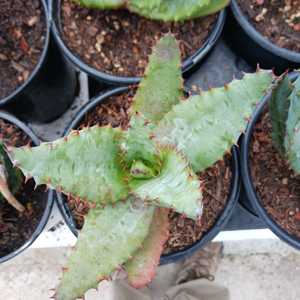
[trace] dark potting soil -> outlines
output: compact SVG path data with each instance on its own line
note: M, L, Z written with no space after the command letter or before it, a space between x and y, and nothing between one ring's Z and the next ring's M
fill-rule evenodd
M263 205L272 219L276 222L285 230L292 235L300 238L300 176L295 174L289 166L288 162L284 159L273 145L271 136L272 126L267 108L262 116L261 120L256 124L250 148L250 162L251 174L254 185Z
M226 205L229 194L231 178L230 158L229 156L223 161L218 161L215 165L199 175L200 180L203 182L202 186L204 190L203 194L204 212L200 224L196 224L193 220L183 217L176 213L170 213L169 217L171 224L170 236L165 246L164 254L170 253L187 248L193 244L203 236L213 226ZM135 91L131 89L128 93L124 93L120 95L114 96L99 105L91 112L86 115L79 130L88 125L90 126L97 125L104 126L110 124L114 127L120 126L125 130L128 126L129 120L128 113ZM84 216L88 211L88 204L85 202L72 197L68 199L68 205L70 208L78 229L82 228L84 221Z
M62 0L61 10L63 38L69 48L87 64L99 70L110 74L122 76L142 76L147 65L148 61L148 56L151 54L152 48L163 33L172 32L180 42L180 48L184 59L194 54L197 50L203 46L209 35L217 19L217 14L202 18L181 23L167 23L149 20L124 10L109 10L103 11L95 9L89 9L83 8L72 2L72 0Z
M34 185L33 179L24 184L20 191L14 196L25 206L26 210L23 214L20 213L6 202L0 201L0 257L7 255L22 246L30 237L36 228L42 216L47 201L42 201L41 198L43 195L43 188L40 187L33 191ZM30 142L30 138L14 125L5 121L0 118L0 140L6 144L12 146L22 146L27 144Z
M288 49L293 51L300 52L300 0L238 0L242 10L249 17L251 22L261 34L280 47Z
M41 56L44 47L46 31L45 17L41 5L40 0L0 0L0 99L9 95L27 80L37 64Z

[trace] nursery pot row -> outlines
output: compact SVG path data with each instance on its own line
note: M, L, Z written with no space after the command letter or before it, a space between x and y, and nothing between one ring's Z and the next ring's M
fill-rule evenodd
M251 5L246 1L231 0L231 9L232 15L229 19L227 36L230 43L234 50L245 59L249 63L254 67L256 67L258 63L262 68L269 69L274 69L279 75L289 69L292 70L300 67L300 51L291 50L286 47L282 47L273 42L255 27L261 21L258 19L252 19L248 17L242 8L245 8ZM270 16L265 16L265 30L271 32L271 27L276 26L271 23ZM299 46L299 31L295 30L294 36L298 37L294 39L294 44ZM277 17L279 25L284 26L285 22L282 18ZM292 36L287 39L290 43L292 40ZM272 11L272 7L269 7L268 11ZM276 34L282 34L279 30ZM279 2L281 5L285 2ZM270 3L270 6L275 5Z
M1 43L1 57L0 62L1 70L0 107L13 113L19 117L27 121L42 122L49 122L57 118L64 113L73 101L76 92L77 84L76 73L74 69L60 54L60 52L53 40L51 35L49 15L45 0L39 0L40 5L37 9L30 1L24 8L21 1L15 2L12 6L1 8L2 18L5 25L4 32L0 31Z
M222 230L228 221L237 203L240 192L240 181L238 161L238 151L235 146L230 157L231 181L228 195L222 210L215 220L214 225L205 232L198 241L181 250L166 254L161 257L160 263L163 264L171 263L189 256L209 242ZM129 88L127 87L119 87L108 92L91 100L91 102L87 104L73 120L69 125L65 131L65 135L69 134L72 129L78 129L85 120L88 114L95 112L98 106L106 103L111 99L120 95L128 94ZM57 197L59 207L64 218L70 229L76 237L78 234L78 228L68 204L67 198L58 192Z
M299 198L299 194L293 192L295 185L299 184L299 179L297 179L288 166L284 164L280 169L282 163L278 158L276 151L272 148L270 134L264 134L270 122L267 118L268 110L268 105L272 95L267 95L261 103L254 114L249 124L241 143L241 154L240 158L241 164L241 174L246 194L252 205L259 215L274 234L287 243L299 250L300 250L300 239L299 235L300 229ZM299 75L299 73L291 73L290 78L294 81ZM260 147L255 151L254 144L255 144ZM273 160L275 160L275 164L268 165ZM263 134L260 142L259 136ZM270 157L270 152L274 152ZM282 201L277 203L280 199Z
M26 211L22 214L18 214L15 209L8 205L0 202L1 207L0 212L0 263L4 262L17 256L31 245L42 232L49 218L52 208L54 200L53 190L46 191L42 188L35 189L35 185L32 179L26 183L24 182L21 190L17 196L18 200L26 207ZM40 142L36 135L22 122L6 112L0 112L1 133L1 137L7 144L20 146L25 142L30 142L33 146L37 146Z

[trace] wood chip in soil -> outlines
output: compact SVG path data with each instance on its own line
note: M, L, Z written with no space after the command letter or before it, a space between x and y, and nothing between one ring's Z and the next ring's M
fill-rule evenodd
M13 92L27 80L39 61L45 44L46 28L45 18L40 0L0 0L0 86L0 99L10 95Z
M230 190L231 181L232 175L230 165L230 154L223 161L219 161L215 165L199 175L200 180L202 181L204 190L203 195L204 212L200 224L196 224L193 220L183 217L176 213L170 213L169 217L171 224L170 236L165 246L164 254L172 253L186 248L192 245L211 229L226 206ZM135 92L132 88L128 93L124 93L120 95L111 97L97 107L85 116L79 128L96 125L104 126L110 124L114 127L122 126L123 129L127 129L129 121L128 113ZM84 223L84 217L89 209L89 204L82 200L70 197L67 202L78 229L81 229Z
M249 18L254 27L264 36L278 46L284 48L300 53L300 0L237 0L242 10Z
M272 127L269 115L267 108L262 116L260 121L256 124L253 135L252 141L250 147L250 164L251 174L254 185L263 205L272 219L281 227L291 235L300 239L300 176L295 174L289 166L288 162L281 156L273 144L271 135Z
M164 33L172 32L180 42L180 47L183 59L188 58L204 45L216 22L217 18L217 14L181 23L163 22L149 20L124 10L102 10L82 8L70 0L61 0L61 10L62 28L63 38L66 44L74 54L81 58L84 62L98 70L114 75L125 76L142 76L147 65L148 61L148 56L152 53L152 48Z
M33 179L25 183L16 197L26 208L25 213L21 214L6 202L0 202L0 258L11 253L21 247L30 238L37 227L39 222L42 217L46 205L47 199L43 191L43 187L39 187L36 191L33 191L34 185ZM15 126L10 123L0 119L0 141L1 141L10 146L15 146L19 147L27 144L30 142L30 138Z

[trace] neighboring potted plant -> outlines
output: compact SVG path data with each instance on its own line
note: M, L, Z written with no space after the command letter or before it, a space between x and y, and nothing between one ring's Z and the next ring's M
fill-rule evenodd
M242 173L247 195L260 215L273 232L286 242L300 250L300 211L299 188L300 184L299 169L299 159L300 155L299 146L299 130L300 78L299 73L294 73L293 75L283 76L279 84L271 95L265 98L248 127L245 137L242 144Z
M113 128L109 125L88 127L73 131L64 138L32 148L16 148L8 149L13 162L18 165L27 177L33 177L37 184L45 184L73 198L78 204L86 207L83 227L79 234L78 242L65 270L62 281L56 295L57 299L75 299L83 295L86 290L97 286L98 282L108 277L121 266L127 271L130 284L137 288L143 287L151 281L154 275L170 231L170 212L175 211L184 217L199 222L203 211L205 183L203 172L223 158L237 142L255 108L271 85L273 79L272 72L258 70L255 74L246 74L242 80L236 80L222 88L212 89L184 100L180 64L180 51L173 36L167 35L159 42L149 60L149 66L130 106L129 113L120 127ZM218 192L223 193L221 186Z
M53 22L53 31L57 41L66 56L81 70L96 78L109 83L120 84L130 84L137 83L143 75L147 64L147 60L152 48L160 37L165 33L172 32L180 42L180 47L184 61L182 66L185 73L203 59L217 41L222 31L225 21L225 11L218 12L228 4L230 0L202 1L185 1L186 3L174 1L158 1L154 4L150 1L90 1L52 0L51 11Z
M27 120L39 122L48 122L58 117L67 109L74 99L77 82L75 71L62 59L53 43L50 43L50 27L46 2L43 0L17 0L15 1L8 1L1 3L0 16L0 106ZM64 89L69 90L66 93Z
M228 39L231 40L232 47L248 61L255 66L259 63L263 68L274 68L279 73L285 72L288 68L292 69L300 67L300 32L299 9L299 1L276 1L266 0L262 1L250 0L246 1L242 0L231 0L231 7L235 20L231 25L228 35Z
M34 145L38 145L39 141L29 128L9 114L0 112L0 211L0 263L8 260L16 256L32 244L42 231L49 218L53 202L53 192L45 192L41 186L34 191L35 185L33 180L26 181L19 169L13 167L2 145L4 144L9 147L15 146Z

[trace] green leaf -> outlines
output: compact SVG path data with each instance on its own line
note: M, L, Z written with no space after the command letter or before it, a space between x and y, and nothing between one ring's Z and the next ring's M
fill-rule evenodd
M167 148L162 149L162 165L160 173L157 177L147 180L135 179L130 182L130 186L134 194L140 198L162 207L173 208L178 212L186 215L191 218L196 219L202 214L202 194L200 188L200 182L197 177L193 172L185 158L174 149L166 147Z
M126 0L71 0L78 4L84 7L90 8L105 9L115 9L120 8L126 4Z
M144 76L135 95L131 110L131 115L135 115L137 112L143 115L145 119L155 124L162 119L162 118L174 105L178 103L181 97L183 97L183 87L181 71L181 66L180 51L176 40L171 34L163 36L154 48L153 52L149 59L149 63Z
M192 165L195 172L199 172L204 170L223 157L226 151L230 151L231 147L236 144L240 135L244 131L253 112L257 105L262 99L266 92L270 88L272 81L272 73L261 70L253 74L246 74L242 80L235 80L225 87L212 89L197 96L193 96L189 99L173 107L172 111L169 112L160 123L154 133L156 142L166 145L173 145L185 154Z
M70 258L63 276L62 281L58 289L56 296L58 300L73 300L83 296L88 289L97 287L98 282L109 276L120 266L130 259L141 245L148 234L154 211L154 207L147 207L142 203L136 200L130 200L125 203L119 202L113 207L108 204L103 210L97 209L92 209L86 217L84 228L80 233L76 248Z
M52 143L44 143L37 147L31 148L14 148L11 154L13 160L18 163L23 172L27 176L33 176L37 184L48 184L53 188L97 204L103 204L112 203L127 197L128 193L128 187L126 183L126 176L119 163L119 142L121 138L122 132L116 129L108 128L91 127L78 132L73 132L65 139L60 139Z
M174 105L178 103L183 94L180 61L180 53L178 45L175 38L170 35L165 35L158 43L155 47L149 61L145 76L140 84L135 96L131 109L131 114L130 127L124 136L124 139L121 145L123 152L124 161L129 167L136 161L141 161L155 172L160 166L160 160L157 148L151 136L156 124Z
M216 12L226 7L231 0L126 0L72 0L85 7L103 9L116 9L125 7L131 11L147 18L150 19L166 21L183 21L208 15Z
M154 171L160 167L160 161L159 152L155 143L151 138L155 126L147 121L141 116L136 115L132 117L130 122L131 126L128 131L124 133L121 145L122 152L123 162L128 168L131 168L132 164L139 160L149 167Z
M196 16L198 17L202 17L210 15L219 11L225 8L230 2L230 0L211 0L209 4L205 6L198 12L197 12Z
M11 193L15 195L21 188L22 187L23 179L22 173L19 169L14 167L7 154L4 148L4 146L0 141L0 165L4 166L7 177L9 188L11 192ZM3 199L2 195L0 193L0 199L2 198Z
M290 102L289 97L293 89L292 84L288 77L289 76L284 76L278 83L274 90L272 94L271 100L269 104L270 115L272 124L272 138L275 145L282 155L285 153L285 149L284 142L286 134L286 124Z
M128 5L129 10L150 19L160 20L167 21L183 21L207 15L218 11L227 6L230 0L143 0L129 0Z
M11 162L4 148L4 146L0 141L0 201L6 201L21 213L24 212L25 208L16 198L15 195L21 190L23 182L23 178L22 173L19 169L15 168Z
M169 219L168 215L169 211L168 209L158 208L155 212L151 225L149 233L147 237L143 243L142 248L138 250L134 255L133 259L126 263L125 268L128 274L128 280L131 286L138 289L147 286L151 282L155 275L156 267L158 266L162 252L163 252L165 242L166 242L169 236Z
M293 90L290 96L290 105L288 113L288 116L286 124L286 128L285 147L287 156L290 163L295 172L300 173L300 133L299 135L300 127L300 75L297 80L293 84Z

